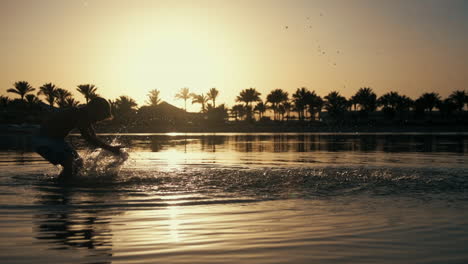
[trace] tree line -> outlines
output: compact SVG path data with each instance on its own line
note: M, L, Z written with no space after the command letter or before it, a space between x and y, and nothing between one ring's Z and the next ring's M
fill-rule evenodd
M184 100L184 111L187 112L187 101L201 106L200 112L212 120L222 122L231 119L235 120L258 121L272 120L277 121L287 121L293 119L301 121L320 121L325 114L329 120L339 121L347 118L350 112L356 114L358 119L368 119L373 113L380 111L388 119L408 119L410 113L413 117L421 118L427 115L431 117L433 110L438 109L440 117L462 116L468 101L468 93L464 90L455 90L447 98L443 98L437 93L432 92L423 94L415 100L394 91L379 96L369 87L360 88L354 95L349 98L344 97L337 91L333 91L322 97L315 92L304 87L298 88L291 95L282 89L275 89L268 93L263 101L261 97L261 93L254 88L243 89L235 99L236 104L229 108L224 104L217 105L218 88L210 88L206 94L191 93L189 88L183 87L175 95L175 99ZM13 88L9 88L6 92L18 95L19 99L12 100L6 96L0 96L0 107L6 108L10 105L27 105L31 107L43 104L42 98L50 108L55 107L63 108L79 106L80 102L74 98L71 92L56 86L52 83L47 83L39 87L36 94L33 94L37 90L25 81L14 82ZM159 90L155 89L148 92L146 104L138 108L136 101L128 96L122 96L110 101L113 111L122 122L130 122L134 119L154 119L158 112L153 109L162 103ZM76 87L77 91L84 96L86 103L98 95L96 86L91 84L81 84ZM272 115L267 115L268 111L272 111Z

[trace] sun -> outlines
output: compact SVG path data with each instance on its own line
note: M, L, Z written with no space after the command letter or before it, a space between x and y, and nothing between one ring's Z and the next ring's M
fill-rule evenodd
M207 92L209 88L226 83L236 64L236 58L229 50L229 40L207 28L200 26L188 26L182 23L173 23L165 26L159 25L153 27L146 25L137 27L121 35L112 48L115 53L112 57L114 62L110 64L112 75L119 80L118 87L129 87L127 91L121 89L120 93L131 91L131 95L140 104L145 102L148 90L158 89L163 100L176 105L182 105L183 101L176 101L174 97L178 90L183 87L189 87L191 92L198 93Z

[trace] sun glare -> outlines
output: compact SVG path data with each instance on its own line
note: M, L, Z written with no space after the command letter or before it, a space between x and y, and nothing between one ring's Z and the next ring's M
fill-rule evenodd
M216 29L209 25L189 25L172 21L164 24L142 24L129 26L125 29L125 33L119 32L117 40L113 44L111 58L115 61L110 65L113 78L119 79L118 87L131 87L132 95L140 104L146 100L147 91L153 89L160 90L162 99L171 103L181 106L182 102L173 99L177 90L183 87L190 87L191 92L199 93L206 92L210 88L220 84L232 70L234 63L232 52L228 48L226 36L217 34ZM128 92L129 88L118 92Z

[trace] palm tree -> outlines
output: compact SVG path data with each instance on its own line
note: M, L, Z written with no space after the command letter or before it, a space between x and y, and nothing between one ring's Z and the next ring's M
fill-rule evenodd
M192 104L198 103L201 104L201 112L204 113L206 112L206 105L208 101L208 97L202 93L202 94L199 95L195 94L191 94L192 98Z
M267 109L267 106L261 101L254 107L254 111L256 111L259 115L259 116L260 121L263 117L263 116Z
M26 102L27 102L29 106L33 106L39 103L40 101L40 100L36 95L32 94L28 94L25 96Z
M90 100L91 100L99 96L96 92L98 88L94 85L90 84L82 84L77 86L77 91L82 94L85 98L87 104Z
M245 108L248 120L252 119L252 108L251 103L261 101L260 97L261 93L260 93L254 88L249 88L241 91L239 95L236 99L236 102L241 102L245 103Z
M186 106L186 102L191 96L191 95L189 90L190 89L185 87L181 89L178 94L175 95L175 98L178 99L183 99L184 101L184 108L186 112L187 110Z
M286 101L282 103L279 108L282 116L281 120L282 119L283 121L286 114L286 118L289 122L290 117L290 113L292 108L292 104L288 101Z
M160 91L156 89L154 89L150 91L147 96L148 96L148 99L147 103L151 106L157 106L160 102L161 104L161 98L159 97L160 95Z
M288 93L283 91L282 89L275 89L267 95L267 102L271 104L271 109L273 109L274 115L274 120L278 120L279 119L278 112L279 105L284 102L288 101Z
M404 96L399 96L396 106L396 112L399 114L400 118L403 118L405 114L409 114L408 113L413 105L414 105L414 103L412 99L408 97L403 95Z
M377 106L377 97L375 93L373 92L371 88L365 87L364 88L360 88L356 94L352 97L352 103L360 106L360 111L366 115L370 112L372 112L376 110Z
M396 109L400 95L396 92L391 91L385 94L378 98L377 103L378 106L381 107L386 119L392 119L395 117Z
M24 96L29 93L34 91L35 89L26 81L19 81L14 83L14 88L11 88L7 90L7 92L12 93L14 93L20 95L22 101L23 99L24 101Z
M441 101L440 96L438 93L433 93L425 93L418 99L421 99L421 102L424 107L424 109L429 111L430 115L432 115L432 111L435 106Z
M10 99L6 96L0 96L0 105L1 107L5 107L10 103Z
M245 103L246 106L251 104L252 102L256 102L261 101L260 97L261 93L260 93L254 88L248 88L250 89L245 89L240 92L239 96L237 96L236 101L237 102L241 102Z
M207 95L209 100L211 100L213 103L213 108L216 108L216 99L219 93L219 91L215 88L214 87L210 89Z
M136 112L136 110L137 104L135 100L127 96L120 96L120 97L115 100L115 101L111 103L111 107L115 114L116 119L123 121L125 123L129 123Z
M315 91L312 91L306 99L306 103L310 116L311 121L314 120L318 113L319 116L324 106L324 102L322 98L315 93Z
M67 98L69 98L73 95L68 91L66 90L61 88L57 88L55 92L56 97L58 106L62 108L68 106L66 102Z
M307 102L311 96L311 92L306 89L308 88L303 87L302 88L298 88L294 94L292 95L293 99L294 107L298 114L299 120L304 120L305 118L305 111L307 106Z
M387 109L388 109L394 112L398 106L401 97L397 92L393 92L393 91L383 95L377 100L377 104L380 106L382 106L384 110Z
M425 114L425 104L422 99L423 98L419 98L415 100L413 106L413 110L416 118L423 118Z
M383 112L388 119L393 119L396 113L399 113L400 117L405 113L409 111L414 104L413 100L406 96L401 95L396 92L392 91L392 92L387 93L378 98L377 105L381 107Z
M207 118L210 122L215 123L222 123L226 121L228 119L229 115L228 113L229 111L224 104L219 105L218 107L214 107L210 104L208 104L207 111Z
M237 122L239 118L241 119L245 116L247 111L245 106L241 104L235 104L231 109L231 113L234 117Z
M459 106L458 106L453 98L450 97L446 99L437 103L436 108L438 108L443 118L448 118L452 115L455 110L459 110Z
M38 95L43 95L46 97L46 101L48 102L51 107L53 107L56 99L57 97L57 89L58 89L54 84L50 83L45 83L47 84L42 85L39 89Z
M350 108L350 111L357 111L358 105L357 101L360 99L356 98L356 95L354 95L348 100L348 104Z
M466 91L462 91L460 90L458 91L454 91L449 97L449 99L453 101L453 102L456 106L456 109L460 112L462 112L466 103L467 103L467 99L468 95L467 95Z
M69 98L66 98L65 103L65 107L77 107L80 103L80 102L71 97L67 97Z
M115 100L115 105L117 109L128 111L131 110L136 110L137 105L136 101L128 96L121 96Z
M324 106L328 113L335 119L341 116L346 110L348 106L348 103L345 97L341 96L338 91L333 91L328 94L328 95L324 97L326 100Z

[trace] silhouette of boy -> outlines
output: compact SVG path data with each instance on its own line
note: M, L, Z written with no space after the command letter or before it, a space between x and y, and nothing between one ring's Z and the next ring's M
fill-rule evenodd
M96 135L93 126L94 123L112 118L111 110L109 102L105 98L98 97L93 99L86 105L82 107L73 107L53 114L46 119L41 125L40 131L34 138L33 143L35 151L54 165L61 164L63 169L60 177L68 178L78 171L82 165L82 161L78 154L64 139L70 132L73 128L78 128L82 135L88 142L96 147L102 148L116 154L120 153L121 146L112 146L100 140Z

